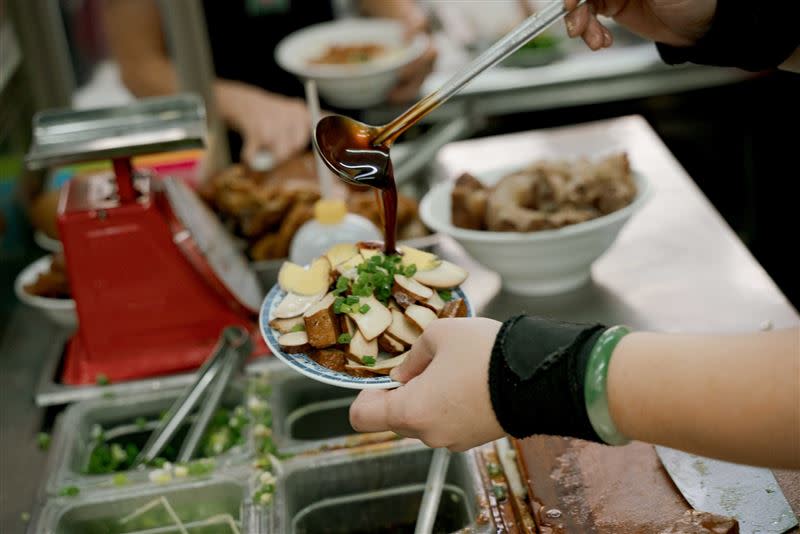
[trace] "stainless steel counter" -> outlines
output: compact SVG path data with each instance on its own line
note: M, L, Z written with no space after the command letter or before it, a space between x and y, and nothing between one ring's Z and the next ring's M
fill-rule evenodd
M522 298L499 291L499 277L477 266L452 241L444 240L441 252L474 268L465 288L483 314L500 319L522 311L575 320L598 320L666 331L725 332L758 330L768 320L775 328L798 325L800 317L643 119L633 116L616 120L539 132L533 132L459 142L446 146L435 161L443 177L452 177L465 170L480 171L523 164L535 158L599 154L616 150L628 151L634 167L650 179L655 192L648 204L630 221L611 250L594 265L592 283L576 291L554 297ZM38 361L53 335L64 335L49 328L32 310L16 309L0 343L0 434L3 448L0 457L0 532L20 532L20 513L32 510L35 493L43 477L46 455L37 450L34 439L45 414L33 404L33 389L37 379ZM788 478L779 476L782 485ZM796 512L800 502L793 503Z

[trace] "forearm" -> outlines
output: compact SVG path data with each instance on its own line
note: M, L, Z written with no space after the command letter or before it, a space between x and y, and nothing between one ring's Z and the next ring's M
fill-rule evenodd
M783 63L778 67L782 70L796 73L800 73L800 47L798 47L790 57Z
M608 396L611 416L619 431L629 438L668 446L740 463L800 468L800 328L766 333L725 336L700 336L634 333L623 338L612 356L608 377Z
M359 11L364 15L374 17L403 19L410 14L420 12L421 9L415 0L358 0Z

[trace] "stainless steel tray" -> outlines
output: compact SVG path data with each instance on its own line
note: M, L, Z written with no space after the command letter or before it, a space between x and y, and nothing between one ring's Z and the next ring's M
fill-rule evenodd
M207 480L198 480L160 486L154 485L82 496L53 498L46 503L28 529L28 534L45 534L138 533L157 534L178 533L177 528L156 528L168 521L160 522L155 514L164 514L163 508L153 509L147 517L142 516L138 530L120 529L119 520L145 504L162 496L166 497L181 519L196 524L200 521L219 514L230 514L235 517L242 517L245 523L241 527L241 532L260 534L251 522L260 522L258 516L249 512L251 485L247 480L247 473L243 471L229 471L223 474L218 474ZM217 529L195 528L191 532L230 532L229 528L221 530L217 524Z
M39 379L35 391L35 401L38 406L51 406L98 398L107 398L157 392L190 385L194 379L194 373L182 373L166 376L127 381L105 385L69 385L61 383L58 378L61 367L64 349L69 333L62 332L53 338L47 349L41 356L42 362ZM281 365L270 357L249 361L245 368L247 374L256 374L275 365Z
M99 160L204 146L206 134L205 108L200 98L192 93L172 96L143 99L124 106L84 110L50 110L37 113L33 120L33 143L26 157L26 163L30 169L39 169L49 166L74 162Z
M179 395L180 389L172 389L167 391L123 396L108 399L103 398L77 403L69 407L60 417L59 427L52 443L53 456L50 466L50 474L46 487L46 494L57 495L62 487L77 486L82 492L93 491L105 491L115 487L114 481L116 474L85 474L84 469L87 465L93 444L92 431L95 426L102 428L108 440L128 435L131 440L146 441L146 435L156 427L158 418ZM234 447L213 458L216 468L246 464L253 454L249 425L244 431L245 441L243 445ZM222 400L222 406L230 409L238 405L245 406L248 399L245 385L239 382L231 385ZM149 483L149 475L154 471L152 467L119 472L125 476L127 486ZM134 422L140 416L148 421L140 427Z
M310 534L324 531L333 534L357 532L378 532L388 528L414 525L433 451L418 442L408 442L357 454L335 453L319 457L301 458L289 464L277 482L271 528L272 532L290 534ZM474 452L454 454L449 467L437 522L438 532L456 532L465 529L476 534L494 532L494 526L478 519L487 516L483 510L487 503Z

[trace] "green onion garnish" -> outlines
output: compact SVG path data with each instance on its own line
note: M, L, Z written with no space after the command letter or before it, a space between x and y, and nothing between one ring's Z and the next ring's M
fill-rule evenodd
M338 339L338 343L341 344L349 344L352 339L352 338L351 334L347 333L343 333L339 335Z
M376 358L372 356L363 356L362 359L363 365L368 366L374 366L376 362Z

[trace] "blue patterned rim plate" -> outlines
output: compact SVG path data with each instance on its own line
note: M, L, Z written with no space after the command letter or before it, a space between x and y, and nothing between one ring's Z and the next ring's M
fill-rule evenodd
M272 288L263 301L259 315L259 323L261 334L272 353L285 363L300 373L317 381L336 386L353 389L389 389L398 387L402 384L393 380L388 376L378 376L367 378L355 377L345 373L332 370L319 364L303 353L290 354L281 350L278 340L280 333L269 326L270 317L273 317L274 311L287 294L276 284ZM464 299L469 318L475 314L471 303L460 287L451 291L454 297Z

